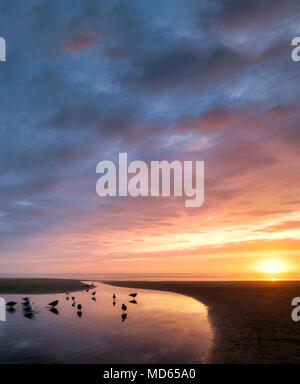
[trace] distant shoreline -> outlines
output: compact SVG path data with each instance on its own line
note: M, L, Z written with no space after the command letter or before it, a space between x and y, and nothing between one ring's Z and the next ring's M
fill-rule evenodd
M58 293L62 293L66 291L76 291L83 290L82 284L80 280L70 279L41 278L0 278L0 294L29 294Z
M246 364L257 363L300 363L300 323L292 321L291 316L292 307L291 302L292 298L300 295L300 281L246 281L242 282L178 281L101 281L115 286L128 287L135 289L148 289L173 292L190 296L200 301L208 307L208 314L214 333L214 339L208 357L208 363L242 363Z

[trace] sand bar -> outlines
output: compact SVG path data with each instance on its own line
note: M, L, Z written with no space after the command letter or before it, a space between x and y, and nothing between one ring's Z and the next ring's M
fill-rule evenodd
M0 278L0 293L13 293L17 294L42 293L61 293L67 291L78 291L83 289L81 282L79 280L67 279L41 278Z

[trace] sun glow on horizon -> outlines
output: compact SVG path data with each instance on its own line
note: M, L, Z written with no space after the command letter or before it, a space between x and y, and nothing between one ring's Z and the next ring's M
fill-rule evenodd
M284 273L288 271L288 266L286 262L280 259L266 259L259 263L259 265L258 268L260 272L270 274L279 274Z

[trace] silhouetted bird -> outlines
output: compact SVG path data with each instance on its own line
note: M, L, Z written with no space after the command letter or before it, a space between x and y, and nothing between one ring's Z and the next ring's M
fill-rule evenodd
M66 300L69 300L69 297L67 295Z
M79 311L78 310L77 315L80 319L82 317L82 313L83 312Z
M82 305L80 304L78 304L77 309L80 310L82 309Z
M12 308L13 307L17 304L17 302L9 301L10 302L6 303L6 305Z
M96 295L96 291L93 291L91 295Z
M50 312L52 312L54 314L59 315L59 311L55 308L53 306L50 310L49 308Z
M66 295L69 295L69 291L66 291Z
M114 293L113 295L113 299L116 299L116 295Z
M30 297L25 297L21 300L28 301L30 300Z
M130 303L135 304L137 304L137 301L135 300L131 300Z
M32 303L30 300L22 303L24 305L22 306L27 306L32 305Z
M122 316L122 322L124 322L126 320L127 316L127 314L123 313L125 314L122 314L121 318Z
M75 303L76 299L75 296L74 298L73 296L72 299Z
M135 298L136 297L138 293L132 293L128 295L132 297Z
M125 304L122 304L122 307L121 307L124 312L125 310L126 312L127 308Z
M59 300L56 300L52 302L47 305L54 307L58 305L57 304L59 303Z

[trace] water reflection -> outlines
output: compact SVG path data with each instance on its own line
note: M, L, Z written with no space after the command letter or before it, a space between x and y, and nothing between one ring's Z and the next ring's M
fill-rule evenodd
M14 316L8 316L7 321L0 323L0 362L19 363L155 363L196 363L201 361L207 352L211 335L211 330L207 318L206 308L194 299L172 293L142 290L138 292L138 303L131 295L130 289L114 287L97 283L97 302L91 295L84 290L75 294L70 302L66 298L66 294L33 295L23 303L21 295L3 295L7 302L16 301ZM58 301L55 307L47 308L47 303L52 304ZM125 305L129 302L136 305ZM32 321L25 321L24 317Z
M48 310L54 314L59 315L59 311L55 308L51 308Z

